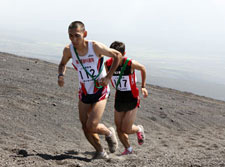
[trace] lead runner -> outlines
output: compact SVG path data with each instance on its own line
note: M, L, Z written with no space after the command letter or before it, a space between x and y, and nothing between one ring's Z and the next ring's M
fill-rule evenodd
M93 158L98 158L107 159L108 155L101 145L100 140L98 135L104 135L109 147L109 151L112 153L116 151L118 144L114 128L107 128L104 124L100 123L106 104L109 93L110 92L108 84L111 78L119 63L121 57L121 53L113 49L107 47L103 44L95 41L91 41L84 39L87 35L84 24L80 21L74 21L69 25L68 30L69 37L71 41L71 44L67 45L64 49L62 58L58 68L58 84L60 87L64 86L64 77L66 70L66 65L69 60L72 59L72 64L78 73L79 79L79 100L78 104L79 112L79 116L83 131L87 139L91 145L95 148L96 152ZM110 57L114 60L111 68L107 74L103 63L104 55Z

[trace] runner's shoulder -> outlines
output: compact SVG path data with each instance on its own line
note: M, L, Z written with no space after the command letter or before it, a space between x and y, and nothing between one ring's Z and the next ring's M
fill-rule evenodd
M106 60L105 64L107 65L105 66L111 66L113 61L113 58L108 58L110 59Z
M72 57L70 50L70 45L66 45L64 48L63 53L63 55L67 56Z
M97 41L91 40L93 47L93 48L97 49L106 47L106 45L102 43Z
M128 64L126 65L131 66L131 64L132 64L134 60L130 58L124 56L123 55L122 60L124 64L126 60L128 60Z
M64 50L70 50L70 45L66 45L64 48Z
M106 47L105 45L99 42L95 41L92 40L92 42L91 40L94 51L95 52L97 56L101 58L103 56L102 51L102 49Z

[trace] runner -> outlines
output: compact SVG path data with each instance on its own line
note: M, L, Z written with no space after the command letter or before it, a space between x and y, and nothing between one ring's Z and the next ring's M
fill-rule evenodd
M144 129L142 125L133 125L136 117L137 109L140 103L139 91L137 87L136 88L136 83L135 70L141 71L142 77L142 86L141 90L143 95L145 98L148 96L148 92L146 88L145 89L146 83L146 72L145 67L136 61L124 57L125 53L125 44L118 41L116 41L111 44L110 48L112 48L120 52L123 56L118 67L114 73L111 82L114 88L116 88L115 102L114 106L115 110L115 122L117 129L118 136L121 142L125 148L125 151L121 154L124 155L130 154L134 151L129 142L128 137L129 134L137 134L137 137L139 145L143 145L145 137L144 133ZM113 66L113 59L111 58L106 61L105 65L108 72Z
M72 59L72 64L75 69L78 73L79 79L79 100L78 104L79 112L79 116L82 126L83 131L87 139L91 145L95 148L96 152L94 158L108 158L107 154L100 143L99 135L104 135L109 147L111 153L115 152L118 146L115 131L112 127L107 128L104 124L100 123L106 104L109 93L109 88L108 83L119 63L121 57L121 53L113 49L111 49L100 43L99 42L86 40L87 32L83 23L79 21L75 21L70 24L68 28L68 32L71 43L64 48L63 54L58 70L58 83L61 88L64 84L64 77L66 69L66 65L69 60ZM112 68L106 73L103 63L104 59L103 55L113 58Z

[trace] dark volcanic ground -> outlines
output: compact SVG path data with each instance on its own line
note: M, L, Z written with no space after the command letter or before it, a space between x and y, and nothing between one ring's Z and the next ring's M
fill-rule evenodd
M77 104L78 100L77 89L78 89L77 74L72 68L68 68L65 77L65 87L59 88L57 84L57 65L35 59L24 58L9 54L4 53L0 53L0 166L3 167L25 166L30 167L34 166L39 167L55 166L75 167L86 166L95 167L104 166L110 167L133 166L146 166L199 167L204 166L221 167L225 167L225 102L212 99L170 89L151 85L146 86L151 96L145 99L141 98L141 106L137 115L136 124L142 124L145 128L147 140L143 146L138 146L135 135L130 135L130 140L135 151L134 154L126 156L119 156L123 150L122 143L115 154L110 154L110 160L91 160L94 150L84 137L79 120ZM111 95L106 108L102 121L108 126L114 126L113 115L113 103L115 90L111 89ZM100 140L108 152L107 145L102 135Z

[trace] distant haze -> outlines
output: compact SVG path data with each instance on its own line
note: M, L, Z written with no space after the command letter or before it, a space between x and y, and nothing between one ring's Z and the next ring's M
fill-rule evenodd
M69 43L67 32L67 28L70 23L75 20L80 20L85 23L88 34L88 39L93 39L101 42L109 46L114 40L118 40L122 41L126 44L127 56L137 60L146 66L148 73L148 83L169 87L184 91L188 91L218 99L225 100L225 26L225 0L219 0L121 0L108 1L102 0L89 1L87 0L78 1L74 0L41 0L37 1L29 0L0 0L0 51L8 52L30 57L34 57L47 60L58 63L62 55L62 51L64 46Z

